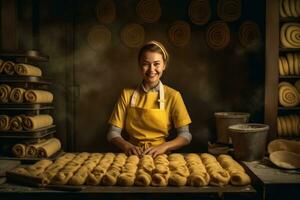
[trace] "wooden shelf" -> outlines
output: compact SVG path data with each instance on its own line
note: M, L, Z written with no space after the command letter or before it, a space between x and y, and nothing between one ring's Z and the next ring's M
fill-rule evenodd
M300 17L294 18L296 17L280 17L280 22L300 22Z
M290 111L295 110L300 110L300 109L299 105L298 107L278 107L278 110L284 110L282 111L292 110Z
M7 52L1 51L0 54L1 57L14 58L25 58L32 61L43 62L48 62L49 60L49 56L43 54L37 51L33 50L24 51L18 50L20 51Z
M36 76L23 76L11 75L13 76L5 75L0 75L0 83L32 83L43 84L50 85L51 83L51 79L49 78L40 77Z
M280 74L279 78L282 79L300 79L300 75L295 75L281 76Z
M279 50L281 52L296 52L300 51L300 48L286 48L280 47Z

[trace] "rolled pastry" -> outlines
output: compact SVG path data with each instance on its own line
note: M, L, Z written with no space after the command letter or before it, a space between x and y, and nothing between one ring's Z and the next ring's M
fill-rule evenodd
M219 155L217 159L218 161L224 169L228 170L227 171L230 175L230 181L232 185L236 185L240 186L245 185L249 185L251 182L251 178L248 176L243 167L230 156L228 155L226 155L222 154L224 155Z
M145 32L144 27L139 24L135 23L129 23L131 24L127 24L121 31L121 41L127 46L133 48L140 47L144 42L145 36Z
M296 88L291 84L287 82L280 82L279 87L279 102L282 106L287 107L293 107L298 105L299 103L299 94Z
M49 139L47 143L46 143L42 146L38 147L38 157L43 158L47 158L54 154L55 153L60 150L61 146L60 140L56 138L52 138L50 139Z
M0 131L6 131L10 129L10 117L6 115L0 115Z
M153 159L150 155L144 155L140 160L138 165L138 169L136 174L135 185L140 186L148 186L150 185L152 181L152 177L151 176L152 172L155 167Z
M289 68L289 74L291 75L295 75L294 65L294 61L293 54L289 53L287 54L286 55L287 59Z
M282 126L281 123L281 117L277 117L277 130L278 136L282 136L283 132Z
M258 46L260 42L260 36L261 38L260 29L259 27L255 22L251 21L247 21L243 22L239 29L239 40L242 46L247 47L253 47L251 48L258 47Z
M159 20L159 19L161 15L161 9L160 2L157 0L140 0L137 5L136 8L136 12L140 19L147 23L153 23Z
M99 2L96 7L97 18L99 22L104 23L106 24L111 23L115 20L116 16L116 6L114 1L112 0L106 0L102 1L99 1Z
M210 177L205 168L204 164L203 164L201 159L200 156L194 153L190 153L185 156L186 163L187 161L187 166L189 170L190 174L188 178L188 185L193 186L197 186L197 187L201 186L205 186L209 184L210 178Z
M3 71L8 75L13 75L15 73L14 68L15 63L11 61L5 61L2 65Z
M51 92L43 90L27 90L25 93L25 97L26 101L27 101L31 103L51 103L53 100L53 94Z
M283 5L283 1L285 0L280 0L280 16L283 17L287 17L287 15L284 10Z
M179 20L172 23L168 31L169 41L170 39L171 43L178 47L187 45L190 40L191 33L191 29L189 24L187 22Z
M299 48L300 46L300 24L298 23L285 23L281 26L280 33L280 40L283 47L290 48Z
M201 153L201 158L205 166L207 171L210 176L210 184L213 185L219 186L223 186L227 185L230 180L230 176L228 172L224 169L222 167L213 155L207 153L203 153L202 155Z
M158 187L166 186L168 185L168 181L170 174L169 166L169 162L166 154L162 154L162 155L157 156L154 160L155 167L152 173L152 181L151 185L154 186L160 186Z
M207 44L211 49L216 50L220 50L224 48L229 44L230 40L230 32L229 28L225 22L219 21L215 21L208 26L208 28L206 32L206 40Z
M12 151L13 155L15 155L17 157L25 157L26 155L26 145L22 144L16 144L12 147Z
M286 58L287 57L283 57L281 58L283 70L285 75L289 75L289 69L288 62Z
M1 84L0 87L0 103L7 103L10 97L11 90L12 90L10 86L6 84Z
M102 158L97 166L93 169L92 173L88 174L88 176L86 180L86 184L91 185L99 185L103 177L107 170L113 162L115 157L116 156L112 153L106 153Z
M117 179L121 172L122 168L124 165L126 161L127 157L124 153L121 153L117 154L114 160L114 161L107 171L105 175L103 176L102 180L102 184L104 185L111 186L116 184L117 183Z
M23 103L24 99L24 95L26 90L22 88L16 88L12 89L12 90L10 94L10 100L15 103Z
M183 155L176 153L172 154L170 154L168 158L169 162L170 174L169 180L169 184L175 186L182 186L186 185L188 176L190 175L189 172L188 168L187 168L185 159L184 159Z
M117 181L119 186L130 186L134 185L135 177L136 172L138 167L139 159L136 155L132 155L128 157L124 166L122 169L122 173L119 176Z
M48 142L48 140L44 140L38 143L28 145L26 149L26 155L30 157L37 157L38 155L38 148L44 145Z
M2 73L3 69L3 64L4 62L1 58L0 61L0 73Z
M23 115L17 115L19 116L12 117L10 121L10 126L11 130L18 132L23 130Z
M23 120L23 125L24 129L29 130L33 130L49 126L53 124L53 120L52 116L48 115L38 115L34 116L25 116Z
M283 68L282 61L282 57L279 57L278 62L279 69L278 72L279 70L279 75L282 76L286 75L285 74Z
M217 6L217 14L222 20L230 22L235 21L241 16L241 1L239 0L219 0Z
M19 64L15 64L14 69L17 74L23 76L41 76L42 74L42 70L41 72L40 68L27 64L21 63L17 63Z
M296 88L299 93L300 93L300 80L297 80L294 85L295 85Z
M189 17L194 24L198 25L202 25L206 24L209 20L211 16L211 11L210 2L207 0L192 0L189 5L189 9L188 11Z

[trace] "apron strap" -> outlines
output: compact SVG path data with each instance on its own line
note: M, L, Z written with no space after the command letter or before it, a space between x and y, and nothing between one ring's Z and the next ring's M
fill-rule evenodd
M164 90L162 82L160 80L159 85L159 98L158 100L159 104L159 108L163 110L165 106L163 105L165 105L164 96ZM133 93L133 94L131 98L131 104L130 102L131 107L134 107L136 102L137 92L138 94L138 89L136 89Z

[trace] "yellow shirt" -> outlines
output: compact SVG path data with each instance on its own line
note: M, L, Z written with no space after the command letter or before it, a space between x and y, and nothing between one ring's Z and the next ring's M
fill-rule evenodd
M165 96L165 109L169 120L168 125L169 131L173 127L178 128L190 124L191 122L189 115L180 93L177 91L165 85L164 84ZM113 125L123 129L125 126L126 114L126 110L130 105L131 98L133 93L135 89L133 88L125 88L122 92L120 97L117 103L114 108L113 112L108 122ZM137 96L135 106L140 108L159 109L159 104L158 99L159 93L155 91L151 91L147 92L144 91L140 88ZM154 94L154 99L153 97Z

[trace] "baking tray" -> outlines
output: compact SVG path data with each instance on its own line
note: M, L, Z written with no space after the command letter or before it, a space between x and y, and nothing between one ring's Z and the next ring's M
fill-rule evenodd
M35 50L22 51L20 50L18 51L6 51L0 52L0 56L2 57L13 58L23 58L27 60L27 59L32 61L45 62L49 61L49 56L42 54L42 53Z
M51 126L44 127L39 129L28 131L26 130L18 132L12 131L0 131L0 138L5 138L22 139L39 138L43 137L52 133L55 133L55 125L51 125Z
M30 83L47 84L51 84L51 80L52 79L43 77L35 76L27 76L11 75L12 76L6 75L0 75L0 83L6 83L4 84L15 83Z
M0 110L11 110L15 111L22 110L28 111L35 110L45 110L54 109L54 106L51 104L41 104L23 103L19 104L11 103L4 103L6 104L0 103Z

